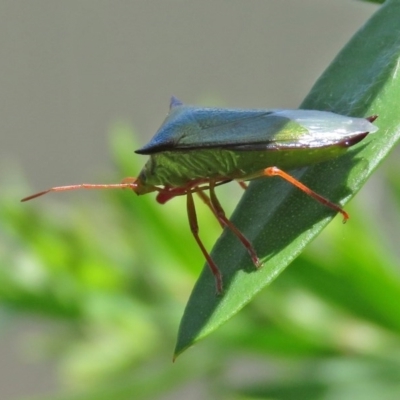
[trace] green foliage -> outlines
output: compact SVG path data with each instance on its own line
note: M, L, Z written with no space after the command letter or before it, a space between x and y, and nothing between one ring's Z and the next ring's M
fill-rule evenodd
M7 317L28 315L46 323L40 340L31 339L30 348L59 360L61 380L72 388L70 394L47 397L53 400L151 399L164 397L194 383L202 398L235 399L394 399L400 397L400 314L398 310L400 290L399 255L396 237L400 229L400 185L398 160L393 157L378 181L382 188L381 208L390 225L383 224L384 218L365 205L370 194L377 195L377 189L363 190L353 204L346 207L352 217L344 227L337 217L272 285L258 294L244 310L172 364L172 351L180 316L203 259L189 232L183 199L177 198L163 206L156 204L152 195L139 197L128 191L50 195L26 204L21 204L15 199L30 193L4 190L0 203L0 290L2 326L6 328ZM370 173L396 140L399 97L396 82L398 27L400 1L390 1L358 35L371 35L360 44L354 39L315 86L306 102L309 107L328 108L344 113L360 115L379 112L379 131L358 152L333 164L320 166L302 173L302 180L334 200L348 200ZM272 180L255 184L244 197L233 219L246 230L268 216L270 236L251 237L261 250L263 241L289 230L298 216L307 228L307 240L331 220L330 212L304 196ZM141 168L143 160L131 151L138 147L129 128L119 125L112 131L111 142L117 170L112 176L132 176ZM260 282L257 290L238 280L228 285L227 296L239 296L240 307L271 278L270 270L254 274L250 269L242 277ZM199 203L199 218L202 236L209 248L220 234L220 228L206 208ZM215 300L214 283L206 270L193 295L197 295L203 281L207 283L196 313L186 314L195 320ZM240 258L241 246L225 234L217 247L230 250L213 254L220 266L224 255ZM235 186L217 189L223 205L229 209ZM292 249L296 255L305 240L295 239ZM181 349L194 339L188 336Z

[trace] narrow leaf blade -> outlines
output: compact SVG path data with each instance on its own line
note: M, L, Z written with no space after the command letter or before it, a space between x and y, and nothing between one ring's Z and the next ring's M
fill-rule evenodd
M265 264L260 270L255 270L247 253L233 235L225 231L217 242L211 255L222 271L225 290L223 296L216 297L214 280L206 265L191 295L181 322L175 353L177 355L216 329L230 318L252 299L259 291L273 281L326 225L334 217L333 213L277 177L254 181L244 195L231 220L253 244ZM345 204L361 187L368 177L396 143L400 135L400 79L398 71L400 62L400 1L395 0L386 2L370 20L352 39L317 82L300 108L327 110L347 115L358 116L380 115L376 123L380 130L365 140L344 156L331 162L295 171L293 175L315 191L340 204Z

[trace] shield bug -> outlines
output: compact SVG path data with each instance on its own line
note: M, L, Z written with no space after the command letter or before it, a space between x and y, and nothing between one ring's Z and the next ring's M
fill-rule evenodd
M200 239L193 194L197 193L209 207L221 225L231 230L247 250L255 266L260 267L261 263L252 244L227 217L215 193L216 186L235 180L245 187L245 181L263 177L278 176L284 179L324 205L342 214L344 222L349 218L348 214L340 207L310 189L284 171L306 166L336 158L378 128L371 123L378 117L358 118L344 116L325 111L270 109L272 110L249 109L205 108L183 105L178 99L171 97L170 111L160 128L151 141L135 153L150 156L137 177L125 179L119 184L83 184L55 187L24 198L24 202L48 193L80 189L132 189L138 196L157 191L157 201L162 204L175 197L185 195L187 199L187 211L190 229L205 258L215 278L217 294L221 294L223 289L221 273Z

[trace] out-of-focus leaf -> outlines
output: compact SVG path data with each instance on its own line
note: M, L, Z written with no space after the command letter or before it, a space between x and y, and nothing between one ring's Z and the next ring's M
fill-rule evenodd
M381 359L349 357L340 359L311 359L307 362L302 363L298 370L293 364L291 377L284 381L264 382L239 389L239 393L255 399L268 399L291 400L305 399L310 400L332 399L373 400L377 398L385 400L394 400L400 396L400 382L399 365L397 361Z

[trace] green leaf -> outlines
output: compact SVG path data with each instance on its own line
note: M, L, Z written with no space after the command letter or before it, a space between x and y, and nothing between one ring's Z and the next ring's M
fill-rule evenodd
M301 106L306 109L328 110L345 115L359 116L380 115L376 123L379 128L378 132L370 136L344 156L331 162L295 171L293 175L315 191L342 205L351 199L400 138L400 0L393 0L385 3L339 54L330 66L317 82ZM314 237L325 227L334 216L330 210L320 205L292 186L276 178L267 178L254 181L244 195L232 218L233 223L242 231L253 244L265 264L261 269L255 270L247 253L233 235L225 230L215 246L211 255L223 273L224 295L219 297L215 295L215 282L206 265L191 295L181 322L175 353L177 355L216 329L241 309L263 288L272 282L293 260ZM342 223L337 217L334 223Z

